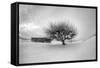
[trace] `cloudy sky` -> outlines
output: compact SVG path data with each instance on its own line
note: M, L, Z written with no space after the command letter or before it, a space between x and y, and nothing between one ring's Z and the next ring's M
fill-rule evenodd
M46 36L44 31L48 26L51 22L55 22L66 21L64 22L70 21L70 23L76 27L78 31L78 35L77 38L85 38L95 33L96 17L96 11L95 9L83 8L67 7L61 7L51 6L47 6L31 5L25 5L21 4L23 5L20 4L19 9L19 22L20 20L19 28L20 34L25 37L42 37Z

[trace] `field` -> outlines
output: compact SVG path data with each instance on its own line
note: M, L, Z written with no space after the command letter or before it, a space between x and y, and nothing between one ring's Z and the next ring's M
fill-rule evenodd
M96 57L96 52L95 54L96 50L95 51L96 47L95 37L92 37L92 38L84 42L71 44L67 44L67 41L65 46L61 44L61 42L54 41L51 43L38 43L32 42L28 40L18 40L20 41L19 44L19 63L35 63L46 62L61 61L69 61L82 60L86 60L95 59Z

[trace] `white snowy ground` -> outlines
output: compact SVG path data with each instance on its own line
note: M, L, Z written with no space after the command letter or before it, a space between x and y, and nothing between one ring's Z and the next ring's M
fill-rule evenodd
M20 40L19 47L19 63L33 63L46 62L61 61L69 61L82 60L86 60L95 59L96 57L96 47L95 36L86 41L82 43L78 43L70 44L63 46L62 44L58 42L59 43L55 42L50 43L52 44L44 43L36 43L29 41L25 40L27 41Z

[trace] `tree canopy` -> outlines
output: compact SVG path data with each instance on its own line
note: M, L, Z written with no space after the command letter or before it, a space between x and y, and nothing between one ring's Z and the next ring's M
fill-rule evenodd
M60 22L57 24L50 24L49 28L46 29L46 33L49 38L52 39L56 39L57 41L61 41L63 45L65 45L65 41L66 39L69 40L73 39L77 34L77 29L73 26L70 24L66 22Z

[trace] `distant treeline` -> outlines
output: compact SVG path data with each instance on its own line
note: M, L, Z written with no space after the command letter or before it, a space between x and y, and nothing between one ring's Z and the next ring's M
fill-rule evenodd
M31 41L36 42L45 42L50 43L52 40L48 38L31 38Z

